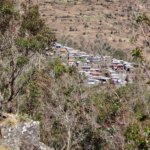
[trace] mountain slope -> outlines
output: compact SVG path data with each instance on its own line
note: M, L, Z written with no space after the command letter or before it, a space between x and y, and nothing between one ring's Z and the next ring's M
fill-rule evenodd
M138 37L136 44L139 46L141 46L144 40L144 38L140 36L142 32L137 26L135 21L138 15L142 13L148 13L150 6L149 2L145 0L128 0L124 1L120 0L115 1L113 0L101 0L93 1L95 0L87 1L75 1L66 3L65 1L55 2L51 0L50 1L42 1L39 6L40 8L41 14L46 21L48 25L50 25L56 32L58 38L61 42L64 37L72 44L77 42L79 44L83 39L88 42L90 41L93 42L97 39L101 39L105 40L110 43L112 47L123 49L129 49L135 46L131 44L131 40Z

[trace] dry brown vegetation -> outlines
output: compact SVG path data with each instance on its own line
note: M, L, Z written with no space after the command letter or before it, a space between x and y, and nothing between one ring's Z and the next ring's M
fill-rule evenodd
M103 39L110 43L112 47L128 50L134 46L131 41L135 38L137 38L136 44L141 46L144 40L143 36L140 36L142 31L138 27L135 22L136 18L139 14L144 12L149 14L150 5L148 1L136 0L128 0L124 1L120 0L110 0L112 1L106 0L97 0L84 1L79 0L66 3L65 1L60 2L48 1L40 1L40 6L39 4L41 14L43 18L45 18L47 24L56 31L56 34L60 42L64 36L68 37L68 40L73 43L80 43L82 38L86 40L87 42L92 41L94 42L97 39Z
M0 13L2 20L0 20L0 43L0 97L0 102L1 110L22 115L41 122L41 137L44 143L58 150L98 150L102 149L106 150L110 149L115 150L126 150L131 149L148 150L150 145L150 96L149 92L150 86L150 81L145 72L149 70L149 64L143 62L143 59L137 59L137 62L141 68L137 68L134 74L136 77L135 83L118 88L113 85L100 85L92 87L88 87L84 85L84 77L80 76L75 68L69 67L63 65L61 59L57 58L49 57L45 55L45 48L49 45L50 51L55 40L55 36L45 25L41 19L38 10L36 6L29 7L25 3L24 11L19 15L11 2L3 0L0 6ZM65 38L64 42L72 39L73 42L81 43L81 34L86 41L95 41L95 38L101 38L108 41L114 47L126 49L131 48L129 42L118 40L122 37L127 39L133 36L131 28L135 18L135 13L142 13L149 8L148 1L143 2L138 0L134 1L116 1L104 0L102 1L86 1L82 2L76 1L69 3L58 4L53 1L42 5L44 1L40 2L40 6L41 15L47 19L47 23L50 27L55 28L57 36L60 41ZM149 24L148 19L144 16L137 19L142 29L146 29L145 24ZM132 56L137 58L141 57L141 50L137 48L133 52ZM135 34L139 34L142 40L133 43L136 45L137 43L141 44L143 39L149 36L144 36L135 28ZM12 36L11 28L16 24L19 26ZM10 120L8 123L17 123ZM111 30L116 33L110 34ZM54 76L50 75L53 71ZM3 112L0 112L2 117ZM9 107L6 105L10 103Z

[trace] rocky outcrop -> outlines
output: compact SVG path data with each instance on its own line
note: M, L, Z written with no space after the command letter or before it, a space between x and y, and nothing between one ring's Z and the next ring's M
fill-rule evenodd
M14 121L10 120L4 123L0 123L0 146L6 147L6 150L52 150L52 149L48 147L44 144L40 142L40 137L39 122L35 121L21 122Z

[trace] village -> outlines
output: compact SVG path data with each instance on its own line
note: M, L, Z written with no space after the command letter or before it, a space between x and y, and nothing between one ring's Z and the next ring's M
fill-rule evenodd
M56 55L60 57L62 59L65 66L76 66L80 74L86 77L87 82L86 82L88 86L103 84L113 84L117 86L117 87L124 86L128 83L133 83L134 81L134 76L133 74L136 67L136 64L134 63L122 60L120 60L113 58L110 56L104 56L89 54L83 51L73 49L73 48L65 46L59 43L55 43L54 50L54 52L55 54L52 53L51 55Z

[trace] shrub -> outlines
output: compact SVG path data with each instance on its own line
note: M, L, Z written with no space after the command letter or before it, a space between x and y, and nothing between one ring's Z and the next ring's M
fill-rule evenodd
M61 76L61 74L62 76L64 72L65 73L67 71L64 65L62 64L61 60L57 58L58 59L52 60L50 61L48 65L48 67L51 71L52 69L55 77L56 78L57 78Z
M127 128L124 135L125 135L126 141L130 143L130 142L134 142L132 145L132 147L136 149L138 148L140 150L144 150L142 149L147 150L148 150L148 145L146 144L148 144L145 137L141 134L139 125L134 123L135 124L130 124Z
M116 96L111 93L107 93L108 92L104 93L101 93L97 94L97 93L92 96L92 101L93 99L94 104L98 109L99 113L98 111L97 121L100 125L101 124L108 120L109 118L112 122L114 120L119 109L121 105L119 100Z

